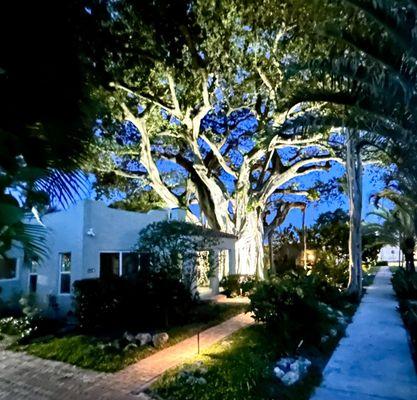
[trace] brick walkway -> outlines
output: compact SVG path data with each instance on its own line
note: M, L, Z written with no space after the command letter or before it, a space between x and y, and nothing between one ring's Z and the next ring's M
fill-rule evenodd
M100 373L85 370L60 362L42 359L23 353L18 353L0 349L0 400L74 400L128 400L139 399L138 394L151 382L168 369L179 365L197 353L197 335L175 344L114 374ZM204 350L238 330L253 324L253 320L248 314L240 314L214 327L208 329L200 334L200 352Z

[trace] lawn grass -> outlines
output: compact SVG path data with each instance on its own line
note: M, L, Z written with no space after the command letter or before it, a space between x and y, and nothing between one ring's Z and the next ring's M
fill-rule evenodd
M234 400L238 399L247 400L265 400L269 399L292 400L308 400L313 390L321 382L321 371L334 349L340 337L334 338L329 342L319 348L304 349L300 354L307 356L313 363L310 372L301 382L289 387L284 386L273 374L274 363L287 352L280 337L271 335L263 325L255 325L236 332L226 340L213 346L202 355L198 356L187 365L167 372L148 391L157 398L173 400ZM190 372L195 378L204 377L203 382L189 380Z
M149 345L135 348L122 349L106 348L102 346L110 340L104 338L106 332L103 332L103 336L83 334L73 334L60 337L47 337L37 339L28 344L22 345L15 344L10 347L12 350L23 351L39 357L69 363L83 368L106 372L115 372L158 351L159 350ZM205 302L198 306L193 315L191 322L181 326L175 326L160 330L168 333L170 338L167 345L173 345L201 331L218 324L246 310L246 304L217 304ZM118 338L112 337L112 341Z

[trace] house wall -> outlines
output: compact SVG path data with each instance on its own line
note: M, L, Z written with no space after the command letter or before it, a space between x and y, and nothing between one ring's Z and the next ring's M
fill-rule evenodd
M78 279L82 279L83 275L82 257L83 241L83 222L85 202L81 202L66 210L49 214L43 217L43 222L48 231L47 241L47 245L49 256L38 266L38 278L36 296L38 304L50 314L64 314L71 308L72 302L72 294L59 294L60 282L60 253L71 252L71 283ZM56 301L59 307L57 310L50 305Z
M137 241L139 232L144 228L151 223L169 219L169 210L153 210L147 213L140 213L109 208L104 204L99 202L87 201L85 205L83 241L83 262L82 277L87 278L100 277L99 258L100 252L111 252L132 251ZM94 232L94 236L86 235L89 230Z
M24 265L24 261L23 252L21 248L16 245L6 255L11 258L16 258L17 262L17 273L16 278L10 279L0 279L0 313L5 309L11 309L16 308L19 300L22 296L26 290L28 282L28 272Z
M385 261L389 263L394 263L398 264L400 260L404 259L403 258L403 255L401 251L398 246L391 246L387 245L382 247L379 253L378 257L378 261Z
M132 251L137 241L139 232L151 223L169 219L176 220L186 220L186 213L180 209L170 209L154 210L147 213L141 213L109 208L103 203L89 200L85 200L65 210L45 215L42 220L47 229L47 240L48 256L39 264L36 297L38 305L52 317L65 316L73 307L73 292L66 294L60 293L60 253L71 253L71 289L74 282L81 279L96 278L100 276L100 252L128 252ZM18 258L18 276L14 281L0 282L3 292L0 298L16 302L24 294L28 293L29 265L23 266L23 252L16 247L12 250ZM227 237L219 237L218 244L211 249L217 252L226 249L228 253L226 273L234 273L236 239ZM218 282L213 286L218 288Z

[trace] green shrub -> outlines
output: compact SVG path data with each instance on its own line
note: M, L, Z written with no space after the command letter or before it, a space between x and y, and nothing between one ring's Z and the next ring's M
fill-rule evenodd
M76 314L81 328L90 329L101 327L116 327L121 325L126 326L133 324L146 328L147 327L167 326L173 323L183 321L191 310L194 300L189 290L183 283L162 272L154 272L145 269L133 277L126 278L122 277L115 277L108 279L91 279L74 282Z
M392 284L395 292L400 299L417 299L417 272L409 272L404 269L400 268L395 271L392 277Z
M198 225L183 221L170 220L157 222L150 224L140 231L136 247L137 253L147 253L149 256L149 264L147 268L155 272L167 274L171 278L180 280L190 289L194 288L198 277L198 273L195 265L197 252L211 247L218 244L219 240L213 231L205 229ZM210 267L208 273L209 275L213 272Z
M336 258L328 254L326 255L320 254L316 263L312 268L312 273L315 275L320 277L320 279L327 282L331 285L335 287L346 287L349 277L348 261L344 260L336 260Z
M13 336L24 337L30 333L31 329L31 322L28 318L24 317L17 318L15 317L5 317L0 320L0 332L4 334Z
M414 349L413 354L415 358L417 355L417 304L412 302L408 300L400 300L400 311L405 325L409 333L411 340L412 345Z
M19 299L20 310L18 314L0 319L0 332L4 334L17 337L18 342L23 344L33 339L52 333L62 326L62 321L49 319L42 315L40 311L36 306L36 300L34 295L27 295Z
M255 286L256 282L256 276L252 275L231 274L231 275L224 276L220 282L220 285L223 289L223 293L228 297L235 297L241 295L249 295L253 290Z
M293 345L297 345L302 340L308 343L317 344L322 334L327 331L331 323L331 319L323 308L317 295L317 290L318 286L317 279L311 276L299 275L293 272L280 277L274 277L269 281L259 282L256 286L254 292L250 295L251 303L250 308L254 315L256 320L267 324L270 329L281 333L286 340Z

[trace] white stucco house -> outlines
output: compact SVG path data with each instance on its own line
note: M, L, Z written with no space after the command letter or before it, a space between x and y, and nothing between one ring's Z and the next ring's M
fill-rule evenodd
M45 215L42 220L48 231L47 238L48 257L40 262L24 260L23 251L17 246L10 251L7 260L0 260L0 298L4 305L15 305L21 296L32 292L35 296L38 306L49 314L65 315L73 308L73 282L84 279L102 277L108 275L123 275L139 269L140 265L147 262L147 254L139 255L131 251L138 240L138 232L151 223L166 220L186 220L186 212L181 209L167 209L155 210L145 213L133 212L110 208L101 202L84 200L66 210L56 212ZM235 248L236 239L231 235L219 234L218 244L209 250L214 252L218 273L210 282L211 291L218 292L218 282L223 276L234 272Z
M389 266L390 265L400 265L403 259L403 256L402 252L398 246L384 245L381 249L378 256L378 261L383 262L387 262Z

